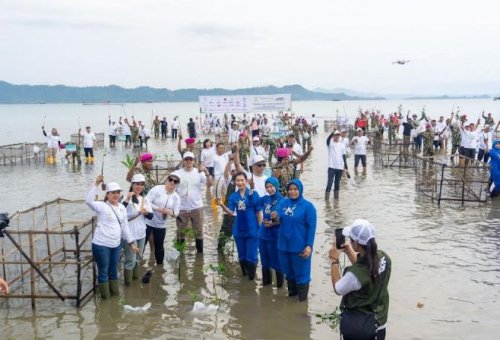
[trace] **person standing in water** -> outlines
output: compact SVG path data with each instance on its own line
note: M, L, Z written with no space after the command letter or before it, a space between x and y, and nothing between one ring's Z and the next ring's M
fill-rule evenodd
M86 130L82 135L85 159L86 164L87 163L93 163L94 161L94 155L93 151L94 143L96 139L95 134L91 131L91 127L87 125Z
M44 126L42 126L42 131L44 136L47 137L47 146L48 152L47 163L50 164L55 164L57 161L56 157L57 153L58 150L61 144L60 136L56 128L52 128L50 135L47 135L46 131L44 130Z

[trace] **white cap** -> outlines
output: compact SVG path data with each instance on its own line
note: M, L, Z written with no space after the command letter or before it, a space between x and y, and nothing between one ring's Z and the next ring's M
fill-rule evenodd
M357 128L356 131L364 131L360 128Z
M264 161L265 163L265 158L261 155L257 155L255 156L254 156L253 160L253 164L255 164L259 162L263 162Z
M347 131L344 127L343 129L342 127L341 132L347 132Z
M370 239L375 238L375 230L372 224L366 220L362 219L356 219L350 226L343 229L343 235L349 237L355 241L362 245L366 245Z
M255 136L255 138L254 136L252 140L255 142L256 141L260 141L260 138L257 136Z
M137 173L139 174L135 174L132 178L131 183L135 183L146 182L145 176L143 174Z
M340 131L339 130L335 130L334 133L334 135L340 134Z
M106 193L114 191L122 191L118 183L114 182L111 182L106 184Z
M183 159L185 159L189 157L191 158L195 158L194 154L191 152L190 151L186 151L183 156Z

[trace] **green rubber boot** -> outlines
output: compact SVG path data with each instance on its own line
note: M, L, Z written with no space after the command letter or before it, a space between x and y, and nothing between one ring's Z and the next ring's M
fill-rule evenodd
M141 269L138 262L137 264L136 262L136 264L133 269L133 273L132 278L133 280L137 280L141 275L140 273Z
M110 296L119 296L119 281L117 280L109 280L109 284Z
M124 283L126 286L130 286L132 282L133 275L133 271L131 270L126 270L125 268L124 273Z
M104 299L102 300L109 298L110 294L110 288L109 283L107 280L106 282L100 283L98 284L99 292L101 299Z

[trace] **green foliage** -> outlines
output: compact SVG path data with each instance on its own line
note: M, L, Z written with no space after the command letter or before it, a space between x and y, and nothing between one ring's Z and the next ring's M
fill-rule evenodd
M120 297L119 301L119 305L123 306L127 304L126 299L124 297Z
M127 154L125 160L120 162L126 166L129 170L133 168L134 167L135 159L135 158L129 156L131 155Z
M188 294L190 297L193 303L198 301L202 301L201 297L195 292L190 290L189 289Z
M316 314L315 316L321 319L318 323L327 323L334 330L338 328L340 321L340 316L341 312L339 307L337 306L333 312L320 314L320 313Z
M185 242L181 242L177 240L174 240L173 243L173 248L175 248L177 250L182 254L184 254L187 246Z

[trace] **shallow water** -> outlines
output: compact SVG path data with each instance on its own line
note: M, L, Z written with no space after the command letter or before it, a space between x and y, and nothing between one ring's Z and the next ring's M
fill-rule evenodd
M153 306L144 314L125 313L118 298L103 302L92 300L80 309L56 300L37 302L37 311L32 311L27 300L23 304L9 302L10 308L0 308L0 317L5 320L0 330L0 339L48 338L115 339L126 337L172 339L200 338L213 339L325 339L339 336L328 325L320 323L315 314L331 312L341 301L333 292L329 274L328 250L335 227L346 225L358 217L368 218L376 226L378 245L392 257L393 268L390 286L390 307L387 333L389 339L494 339L500 328L500 296L500 213L498 202L460 206L449 202L441 207L416 195L414 170L384 169L375 164L370 153L367 174L351 172L353 178L343 180L339 201L325 203L324 188L326 184L326 136L322 131L314 140L315 150L306 164L303 179L306 197L314 203L318 212L318 225L312 264L312 280L308 303L301 304L287 297L285 291L261 286L260 274L256 283L240 279L238 264L232 255L220 257L214 249L221 218L207 206L205 213L206 252L203 256L195 255L194 245L181 260L181 277L179 281L177 269L166 263L163 269L156 269L150 284L135 283L131 288L122 289L122 298L130 305L139 307L150 301ZM3 201L2 210L11 212L24 209L59 196L82 200L101 168L102 150L96 154L96 165L74 170L69 166L28 166L0 167L0 183L7 197ZM125 158L126 149L116 148L105 159L104 173L107 180L117 180L124 188L126 168L119 162ZM207 299L215 297L213 279L221 305L217 313L198 315L191 313L194 295ZM305 113L330 110L331 103L294 103L294 108ZM161 154L174 152L175 142L153 142L152 150ZM227 270L224 285L207 266L223 262ZM173 238L175 225L170 221L166 244L170 245ZM20 141L33 141L32 134L25 133Z

